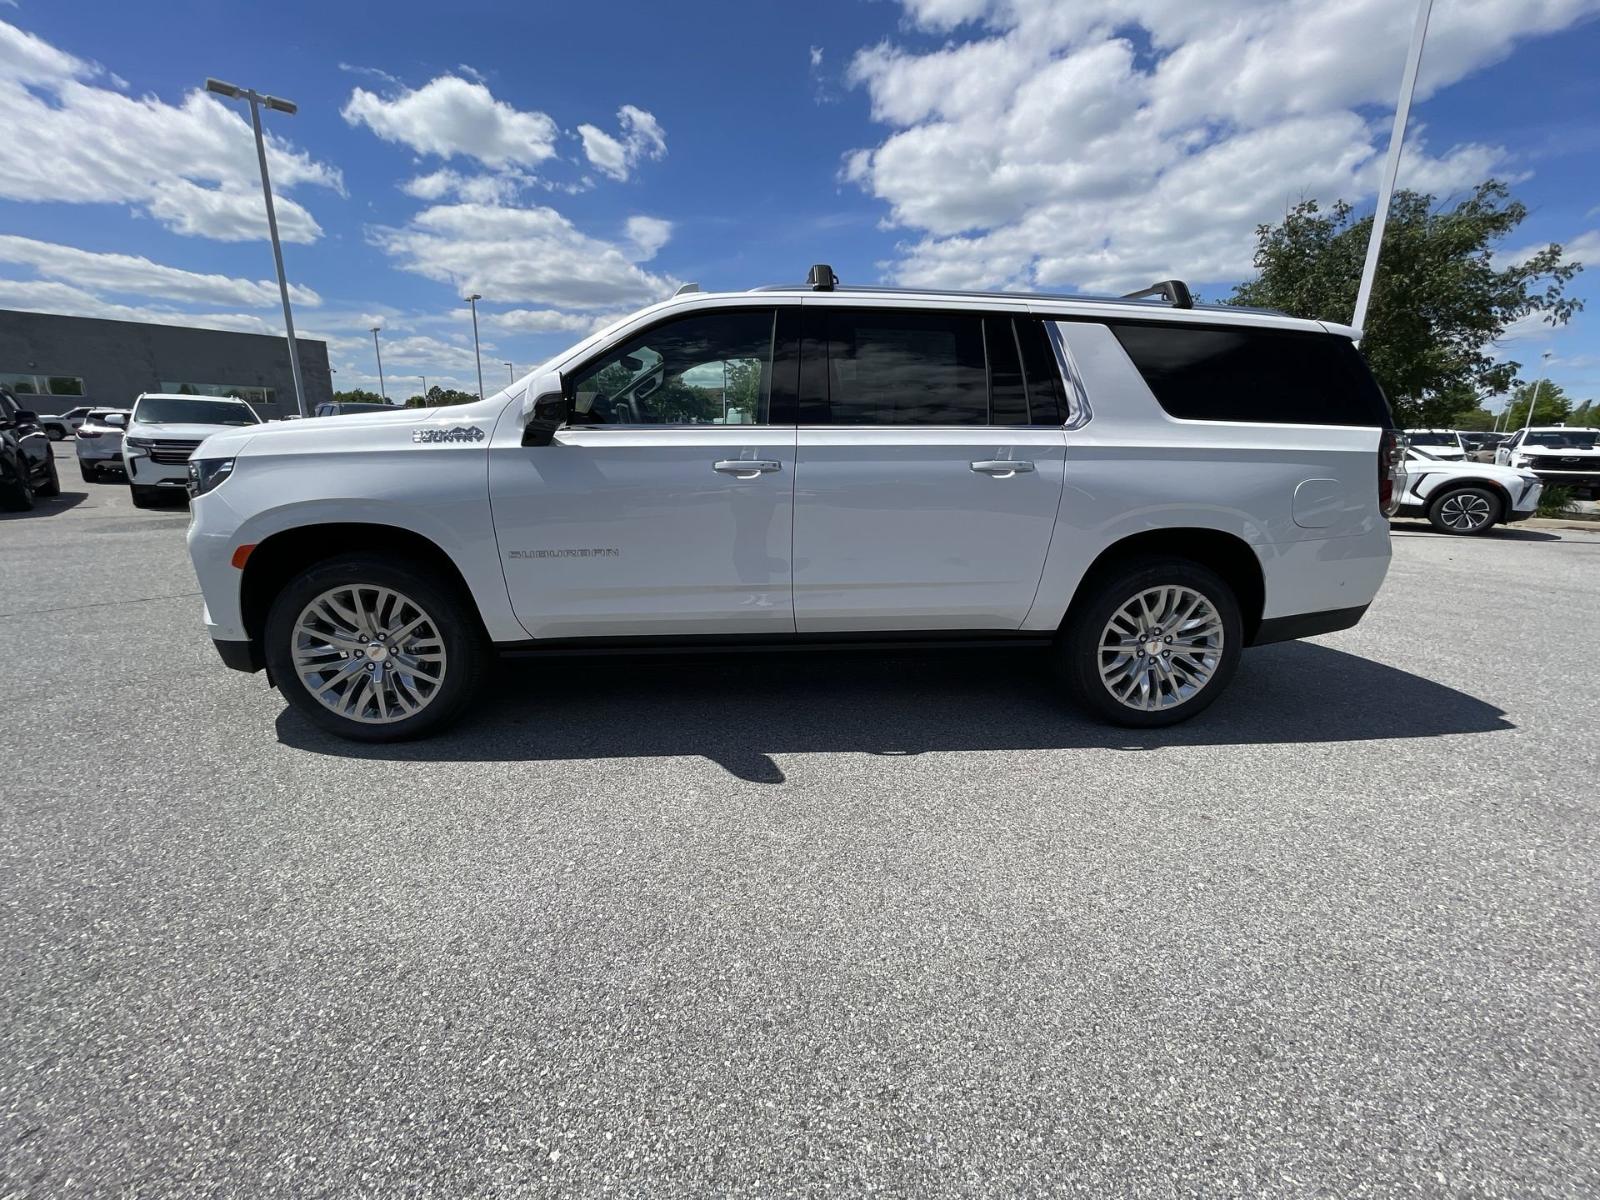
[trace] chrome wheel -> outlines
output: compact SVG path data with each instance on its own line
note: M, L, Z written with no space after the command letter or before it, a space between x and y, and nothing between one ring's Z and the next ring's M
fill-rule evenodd
M413 600L392 589L375 585L347 584L324 591L303 608L292 630L291 656L295 672L308 693L329 710L346 719L368 724L388 724L408 718L424 710L439 692L448 666L443 637L433 618Z
M1469 492L1460 492L1449 496L1441 503L1439 511L1440 521L1449 528L1461 532L1471 532L1483 528L1491 519L1493 510L1489 501L1480 494Z
M1102 631L1099 642L1098 666L1101 682L1120 705L1147 712L1174 708L1191 699L1209 683L1221 662L1224 643L1223 621L1212 601L1191 588L1173 585L1144 589L1116 610Z

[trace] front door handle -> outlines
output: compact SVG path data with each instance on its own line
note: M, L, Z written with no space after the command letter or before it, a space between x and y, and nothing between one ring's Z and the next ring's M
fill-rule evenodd
M744 478L752 478L757 474L780 471L781 463L775 460L738 460L721 460L714 463L712 469L718 473L731 474Z
M1009 477L1016 474L1033 472L1035 468L1033 461L1021 460L982 460L969 463L971 471L1001 478Z

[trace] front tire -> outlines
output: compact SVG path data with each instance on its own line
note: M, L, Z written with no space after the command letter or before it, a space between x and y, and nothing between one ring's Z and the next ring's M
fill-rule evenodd
M130 491L131 501L134 507L144 509L157 507L158 488L136 485L130 485Z
M1070 693L1083 706L1111 723L1134 728L1164 727L1186 720L1208 707L1225 688L1237 667L1243 644L1242 618L1237 598L1222 577L1198 563L1178 558L1141 558L1121 563L1088 582L1056 646L1057 667Z
M1428 520L1435 528L1444 533L1467 536L1483 534L1502 519L1503 507L1500 497L1489 489L1478 487L1463 487L1449 490L1433 499L1427 511Z
M323 729L348 739L367 742L395 742L438 732L459 717L477 692L487 664L486 640L471 604L416 564L354 553L319 563L289 582L272 602L265 628L265 658L272 677L290 704Z

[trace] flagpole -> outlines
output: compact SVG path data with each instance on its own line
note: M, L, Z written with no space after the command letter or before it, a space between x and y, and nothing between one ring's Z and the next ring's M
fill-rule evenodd
M1394 187L1417 76L1433 0L1420 0L1418 11L1402 81L1388 153L1352 321L1354 328L1364 329L1383 236Z

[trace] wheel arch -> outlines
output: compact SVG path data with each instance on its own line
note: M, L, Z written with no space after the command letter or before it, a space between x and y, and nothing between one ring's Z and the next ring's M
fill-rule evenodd
M1265 579L1260 560L1247 542L1237 535L1204 527L1151 530L1132 534L1108 545L1096 556L1078 583L1061 625L1066 629L1082 605L1088 603L1096 581L1125 562L1138 558L1166 557L1189 560L1216 572L1232 589L1238 601L1246 647L1252 643L1261 625L1265 601Z
M1512 513L1513 499L1507 487L1499 481L1487 478L1469 476L1461 477L1449 476L1441 479L1427 494L1423 501L1424 508L1429 509L1451 491L1474 487L1490 491L1498 497L1503 507L1502 518Z
M458 594L460 601L477 617L481 632L483 620L475 598L458 564L435 541L416 531L397 526L366 522L327 522L296 526L271 535L255 545L244 565L240 585L241 618L251 643L262 644L267 615L273 600L290 579L315 564L347 553L367 553L389 556L417 563Z

